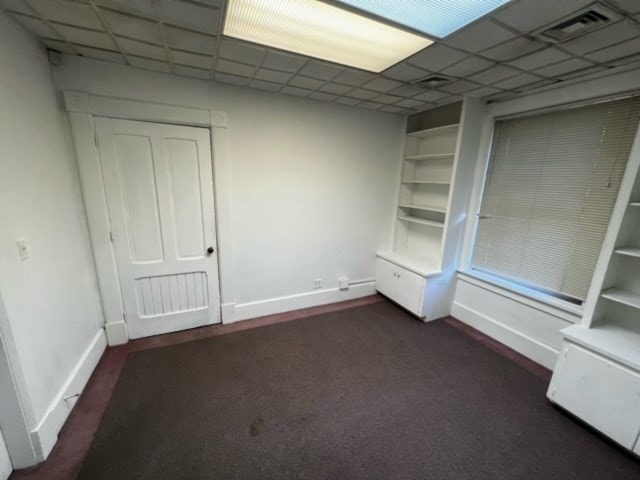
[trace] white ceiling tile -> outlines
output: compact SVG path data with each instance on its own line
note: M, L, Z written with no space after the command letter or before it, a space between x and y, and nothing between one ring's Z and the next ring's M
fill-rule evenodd
M640 2L637 0L609 0L609 2L621 9L627 12L632 14L640 12Z
M288 72L297 72L307 61L307 59L303 57L269 50L262 64L262 66L272 69Z
M359 104L359 107L366 108L372 110L377 110L384 106L384 105L374 102L363 102Z
M330 83L327 84L322 86L319 90L325 92L340 95L342 95L354 88L352 86Z
M362 102L362 100L349 97L341 97L337 99L336 98L335 103L351 106L353 106L357 105Z
M461 61L443 70L442 73L452 76L459 77L465 77L479 72L495 65L495 63L476 56L469 56Z
M424 105L424 102L418 100L412 99L405 99L401 101L396 103L396 105L405 108L412 108Z
M159 0L160 15L164 23L176 26L183 27L209 34L214 35L218 34L220 19L220 10L208 7L200 6L194 3L183 2L174 0Z
M165 26L165 34L168 44L171 48L203 54L214 55L216 51L217 39L215 37L204 34L193 32L178 28L169 26Z
M171 53L174 64L179 64L205 70L211 70L213 65L213 57L211 56L203 55L192 53L173 50Z
M563 74L567 73L571 71L582 69L591 66L592 64L586 61L577 58L573 58L568 60L551 65L535 70L534 72L543 76L552 77L556 77Z
M234 61L251 65L257 65L263 57L265 53L265 48L253 46L234 40L223 38L220 42L220 46L218 55L223 58Z
M316 61L311 61L304 66L298 73L302 74L306 76L318 79L325 80L329 80L335 77L345 69L345 68L336 66L322 62Z
M634 54L607 62L608 65L613 65L617 66L622 65L626 65L632 63L634 63L640 61L640 50L638 53Z
M562 47L580 55L624 41L635 37L640 36L640 25L630 19L626 19L610 26L562 43Z
M59 0L29 0L28 3L40 16L48 20L90 29L103 30L104 28L100 20L94 10L89 4Z
M159 60L165 62L167 61L167 57L164 47L149 44L135 40L118 37L117 40L124 53L127 54Z
M114 34L129 37L151 43L162 45L163 43L162 33L158 23L150 20L141 19L133 16L107 10L102 11L103 17Z
M506 6L493 14L494 17L508 25L516 28L525 33L533 31L550 23L574 12L592 3L593 0L519 0L510 3Z
M442 44L438 44L429 47L409 58L406 61L415 66L421 68L431 71L439 71L461 60L468 55L466 54Z
M562 80L568 80L574 78L581 77L608 70L608 67L596 65L596 66L589 67L584 69L575 71L562 75L558 77Z
M516 89L525 85L529 84L543 80L542 78L532 74L528 73L523 73L505 80L494 83L493 85L500 88L509 90Z
M130 13L152 19L157 20L157 16L153 5L152 0L93 0L96 5L117 11Z
M394 80L388 79L382 77L378 77L362 85L362 87L370 90L374 90L380 92L386 92L402 85L402 83Z
M461 30L445 39L444 42L448 45L468 51L473 52L479 52L495 45L516 37L514 33L493 22L489 19L485 19Z
M310 98L318 100L327 101L332 101L339 97L336 95L326 93L317 91L310 94L309 97Z
M517 91L527 91L547 86L559 82L559 80L553 79L546 79L537 82L522 86L517 89Z
M417 68L405 63L400 63L384 71L383 73L386 77L401 81L411 81L425 77L430 73L426 71L418 68Z
M484 51L480 54L484 56L497 61L507 61L544 48L546 44L523 37L519 37Z
M208 80L212 78L212 73L210 70L206 70L180 65L175 65L174 70L177 75L180 75L194 78L198 78Z
M39 37L49 38L54 39L60 39L57 33L54 32L47 24L40 20L36 18L22 15L18 14L13 14L12 17L21 25L27 30Z
M439 88L442 90L450 93L461 94L476 89L480 88L480 85L466 80L458 80Z
M359 86L368 81L376 77L377 76L371 73L358 70L352 70L348 69L333 79L334 82L355 86Z
M249 87L256 88L269 91L278 91L282 88L282 84L275 83L259 80L254 80L250 83Z
M214 75L214 80L221 82L235 85L246 86L249 82L249 78L224 73L220 72L216 72Z
M138 57L131 55L133 56L127 56L132 66L139 68L156 71L170 73L170 65L166 62L145 58Z
M380 109L380 111L383 111L389 113L399 113L405 110L404 108L393 106L385 106Z
M353 90L348 94L350 97L357 98L364 100L368 100L380 94L379 93L374 91L366 90L359 88Z
M73 47L66 43L61 41L48 39L39 39L46 47L60 52L74 55L77 51L77 47Z
M246 77L252 77L255 71L255 67L223 59L218 59L215 68L216 72L220 72L237 76Z
M7 11L20 13L25 15L34 16L34 11L24 4L23 0L0 0L0 6L4 7Z
M424 92L424 88L419 87L414 85L403 85L388 92L389 93L395 95L406 97L412 97L420 93Z
M510 61L510 65L526 70L532 70L538 68L570 58L570 55L554 48L546 48L546 49L536 52L514 60Z
M441 92L436 90L431 90L426 92L425 92L415 96L414 99L425 102L435 102L450 96L450 94L445 92Z
M379 103L388 104L394 104L399 101L404 99L402 97L391 95L386 94L384 95L380 95L372 99L374 101Z
M476 98L483 98L497 93L501 91L501 90L494 88L485 86L478 89L472 91L467 94L470 96Z
M441 99L435 102L438 105L446 105L462 101L463 97L459 95L451 95L451 96Z
M640 37L600 50L588 54L586 57L597 62L607 63L616 59L635 54L640 51Z
M72 43L94 47L109 50L116 50L117 48L108 34L103 32L99 32L68 26L57 24L55 28L66 40Z
M518 70L504 65L498 65L482 72L471 76L468 78L470 79L486 85L492 85L492 84L506 79L522 73Z
M289 84L293 86L312 90L316 89L323 85L324 82L319 80L306 77L302 76L297 76L290 80Z
M86 57L122 64L126 64L125 58L121 53L117 52L98 49L93 48L89 47L77 46L76 49L79 53Z
M284 72L262 68L255 74L255 79L263 80L280 84L284 84L291 78L292 74L287 72Z
M298 96L303 96L301 97L307 96L310 92L310 90L306 90L306 89L289 86L286 86L282 88L281 92L286 94Z

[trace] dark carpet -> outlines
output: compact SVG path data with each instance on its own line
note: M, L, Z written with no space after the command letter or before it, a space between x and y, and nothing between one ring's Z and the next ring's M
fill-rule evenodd
M173 346L130 354L110 404L79 476L81 480L272 479L430 479L502 479L623 480L640 478L640 464L551 405L545 398L546 382L441 321L423 324L388 302L380 303Z

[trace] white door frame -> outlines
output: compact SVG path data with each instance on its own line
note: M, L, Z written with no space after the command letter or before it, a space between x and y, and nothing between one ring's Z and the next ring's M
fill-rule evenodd
M226 319L232 318L235 301L232 262L232 246L229 183L230 170L228 160L228 120L226 112L97 95L76 91L63 91L65 106L69 116L73 142L75 148L88 222L93 253L101 296L108 342L112 346L128 343L128 336L116 262L110 236L111 228L98 152L96 146L97 138L94 126L94 116L210 128L213 167L220 292L221 317L224 324Z

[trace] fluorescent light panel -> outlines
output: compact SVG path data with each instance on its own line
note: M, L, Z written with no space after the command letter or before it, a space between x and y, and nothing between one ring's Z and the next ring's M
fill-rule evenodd
M335 0L338 2L389 20L393 22L439 38L445 37L506 3L511 0Z
M314 0L229 0L223 34L228 36L292 52L374 72L380 72L428 46L434 42L426 38L385 24L332 5Z

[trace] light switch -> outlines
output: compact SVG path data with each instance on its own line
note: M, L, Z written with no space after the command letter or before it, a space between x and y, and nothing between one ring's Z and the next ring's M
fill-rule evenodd
M21 239L16 241L18 249L19 257L21 261L26 261L29 257L29 253L26 241Z

